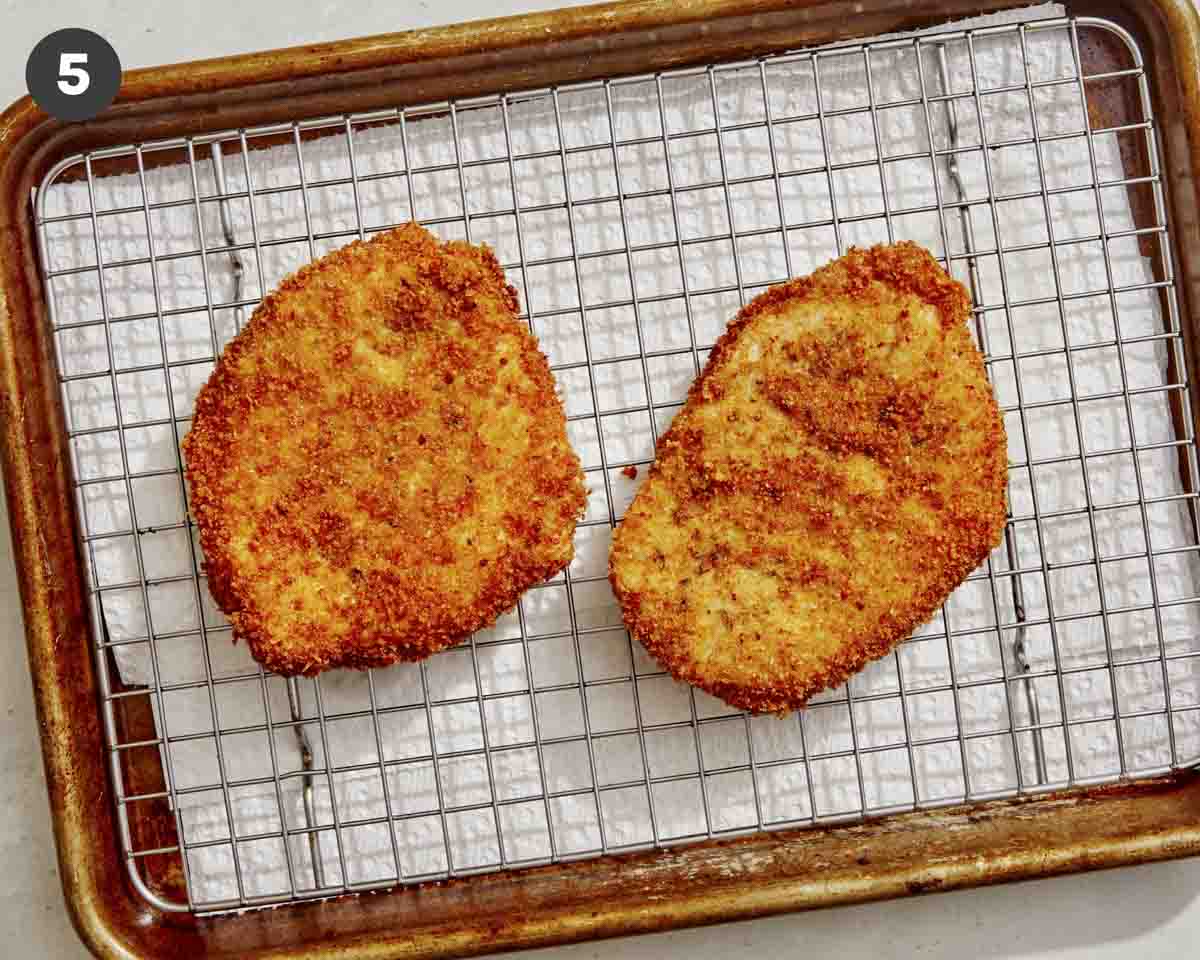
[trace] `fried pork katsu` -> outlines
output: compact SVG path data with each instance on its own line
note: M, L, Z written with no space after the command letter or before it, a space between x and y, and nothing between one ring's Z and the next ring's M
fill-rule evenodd
M853 251L810 275L772 288L746 306L720 338L686 402L657 446L657 461L614 536L609 575L631 633L674 674L741 708L767 713L795 709L823 689L838 685L920 626L999 541L1005 523L1006 441L1001 415L967 327L971 305L967 292L915 243Z
M364 668L424 657L491 623L529 587L564 568L573 556L573 531L586 502L581 465L567 442L565 416L547 360L517 313L517 299L490 250L459 242L443 244L414 223L364 242L355 242L301 269L264 300L241 333L228 345L196 400L193 425L184 442L192 514L198 523L211 593L260 663L281 674L312 674L336 666Z

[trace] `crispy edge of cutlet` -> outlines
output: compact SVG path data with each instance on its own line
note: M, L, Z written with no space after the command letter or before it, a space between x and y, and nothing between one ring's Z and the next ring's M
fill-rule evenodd
M843 683L874 660L886 655L915 629L930 619L949 595L999 544L1006 521L1007 441L1000 413L990 386L980 400L988 411L986 434L980 438L976 468L962 473L979 478L976 486L958 493L970 522L943 525L945 560L936 578L903 609L881 619L873 637L845 643L817 669L802 676L780 675L763 684L747 684L699 667L690 654L692 646L687 632L665 628L652 611L645 611L641 593L624 587L620 577L621 527L616 530L609 565L609 580L619 601L627 629L678 679L687 681L735 707L757 713L780 713L803 707L812 695ZM963 285L949 276L922 246L906 241L894 244L850 249L844 256L805 276L772 287L741 309L714 346L707 365L689 389L687 402L657 445L661 455L651 467L647 485L664 473L662 463L684 455L679 439L689 425L688 410L710 400L710 384L733 353L739 337L759 318L800 300L856 298L877 282L890 287L897 297L912 296L938 310L943 330L950 336L961 336L969 348L963 360L973 366L982 384L988 384L983 358L965 327L971 313L971 300Z
M529 328L517 320L518 298L491 249L461 242L441 243L421 226L411 222L365 241L356 241L308 264L286 278L259 306L243 329L229 342L195 401L192 426L182 445L190 490L190 508L199 528L209 589L215 601L234 623L234 639L246 639L256 660L277 674L310 676L335 666L361 669L423 659L494 623L528 588L564 569L574 557L573 539L568 532L565 548L551 553L558 538L525 545L507 570L490 569L478 598L452 622L438 622L437 611L418 610L419 626L385 644L366 645L354 635L295 651L274 638L251 593L241 586L241 575L227 548L233 532L226 498L215 491L211 478L226 470L231 452L225 439L240 411L230 399L241 379L235 365L240 356L258 349L258 341L271 337L281 300L314 284L338 284L348 264L361 257L389 256L440 268L451 266L444 278L436 269L449 303L460 295L453 274L454 260L471 259L481 270L478 282L488 285L507 308L507 316L495 315L491 320L522 341L523 367L537 389L534 416L554 437L549 449L537 451L546 468L547 498L555 502L564 527L573 528L586 507L587 495L581 465L567 438L565 413L549 363Z

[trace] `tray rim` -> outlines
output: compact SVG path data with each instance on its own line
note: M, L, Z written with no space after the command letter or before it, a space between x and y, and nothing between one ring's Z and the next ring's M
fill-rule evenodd
M538 69L609 72L654 47L659 66L789 42L796 45L912 27L1010 5L1006 0L881 0L850 25L839 0L628 0L621 2L144 69L125 74L117 103L105 118L85 124L56 124L24 96L0 115L0 442L33 684L65 900L75 927L90 950L103 957L159 956L168 951L251 957L429 957L462 955L703 923L1182 856L1200 853L1200 775L1192 772L1130 784L906 814L850 826L816 827L469 879L363 898L347 897L233 917L200 918L159 912L134 893L116 845L116 824L89 649L91 632L76 557L71 486L63 455L65 439L44 316L28 202L29 188L49 164L79 149L144 138L146 126L166 113L192 130L230 127L229 117L263 116L282 91L306 106L335 102L383 76L419 101L463 63L480 64L480 82L523 87ZM1184 108L1172 121L1186 145L1186 170L1175 170L1172 193L1195 205L1200 164L1200 18L1189 0L1119 0L1069 6L1068 13L1100 14L1132 24L1151 40L1146 69L1161 83L1173 83ZM534 45L560 54L544 68L519 68L521 54ZM1198 272L1181 262L1180 286L1193 305L1200 302ZM458 926L427 914L438 898L460 909ZM558 884L593 891L573 902ZM1197 335L1189 316L1185 337Z

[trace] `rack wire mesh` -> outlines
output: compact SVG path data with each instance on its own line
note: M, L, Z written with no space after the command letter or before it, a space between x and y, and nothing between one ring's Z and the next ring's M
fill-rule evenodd
M96 662L123 848L141 894L165 909L214 912L760 830L819 823L1162 773L1200 759L1200 574L1196 520L1196 451L1153 115L1140 53L1121 28L1099 20L1058 18L906 37L520 93L141 144L70 158L49 174L34 198L96 627ZM494 245L557 374L592 493L569 570L532 591L497 626L422 664L303 680L273 677L247 657L209 596L178 455L193 397L223 346L274 282L315 255L413 218L441 234ZM624 631L604 575L608 540L653 456L653 447L727 318L758 291L862 243L908 237L924 242L974 292L976 330L1010 433L1010 516L1004 542L926 627L860 676L788 718L747 716L671 680ZM1127 47L1132 67L1088 75L1080 37L1098 31ZM1122 88L1135 114L1113 126L1093 125L1088 98L1099 84ZM168 901L144 881L145 862L173 857L186 878L186 902ZM142 750L161 756L162 786L127 783L128 757ZM136 826L150 805L167 803L174 834L150 843ZM149 705L154 730L132 735L121 714L133 701ZM101 175L114 160L133 172Z

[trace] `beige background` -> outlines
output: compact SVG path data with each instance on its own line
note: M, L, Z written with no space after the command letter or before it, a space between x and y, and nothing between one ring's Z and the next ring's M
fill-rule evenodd
M1146 958L1187 956L1200 940L1200 859L1106 873L771 919L702 930L577 946L537 954L550 960L581 960L593 957L722 960L739 953L775 957L832 955L844 960L899 957L944 958ZM23 92L23 65L28 52L45 33L66 26L87 26L104 34L115 46L127 68L562 6L570 0L411 0L389 5L325 0L306 5L280 0L210 0L192 5L163 0L136 3L129 0L1 0L0 61L9 65L0 80L0 99L7 103ZM71 930L61 900L26 663L6 507L0 490L0 659L9 669L0 671L0 771L0 929L13 956L70 960L87 956Z

